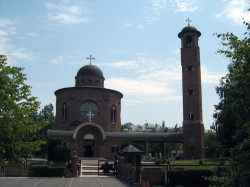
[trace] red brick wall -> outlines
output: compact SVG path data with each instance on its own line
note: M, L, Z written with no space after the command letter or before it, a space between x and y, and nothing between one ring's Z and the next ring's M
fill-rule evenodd
M23 171L23 165L21 164L7 163L9 164L5 165L5 176L22 176L23 174L22 169Z
M202 122L202 103L201 82L200 63L199 52L199 48L183 48L185 49L181 49L182 69L183 92L183 119L185 120L189 120L189 112L193 112L194 116L194 120L201 120ZM188 71L186 67L190 64L192 64L194 69L192 70L194 71ZM188 95L188 90L189 88L193 88L194 92L194 94L192 95Z
M149 181L151 185L152 184L160 184L164 183L165 177L165 171L160 168L144 168L141 174L141 180L144 181Z
M183 126L183 144L184 158L187 159L204 159L205 157L204 135L204 126L203 124L189 123L184 123Z
M72 87L68 88L61 89L56 91L55 94L57 98L56 105L56 112L55 129L69 130L73 130L77 127L71 125L74 121L78 120L81 124L89 121L84 119L83 119L80 114L79 110L82 103L86 101L94 101L99 107L100 115L95 119L91 121L100 125L105 131L112 132L120 132L121 122L120 116L121 114L121 103L122 93L112 90L101 88ZM62 107L63 103L67 103L67 117L66 121L62 121ZM116 105L116 122L114 123L111 122L111 111L112 105ZM74 98L72 98L72 94L74 94Z

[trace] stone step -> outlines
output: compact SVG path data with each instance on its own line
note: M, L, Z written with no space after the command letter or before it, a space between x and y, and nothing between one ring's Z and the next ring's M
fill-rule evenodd
M103 174L103 170L99 170L99 175L98 174L98 160L96 159L90 158L86 158L88 159L81 160L81 172L80 170L81 175L79 176L83 177L90 176L105 176L105 174ZM103 160L99 162L99 169L103 163L104 165L106 161L108 161L108 163L113 165L114 163L114 162L112 159L111 161L105 160L103 158L99 158L99 160ZM110 171L110 174L106 175L109 176L114 176L114 171Z
M98 167L82 167L82 170L98 170Z

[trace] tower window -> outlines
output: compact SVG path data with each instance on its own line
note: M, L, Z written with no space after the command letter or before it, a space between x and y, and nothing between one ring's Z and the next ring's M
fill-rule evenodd
M193 94L193 89L191 88L189 89L188 90L188 95L193 95L194 93Z
M187 67L188 71L193 71L193 67L190 63Z
M111 122L114 123L116 122L116 108L114 104L111 109Z
M189 113L189 120L194 120L194 114L193 113Z
M62 108L62 120L65 121L66 121L67 117L67 104L65 103L63 103Z
M189 34L186 38L186 48L191 48L192 46L192 38Z

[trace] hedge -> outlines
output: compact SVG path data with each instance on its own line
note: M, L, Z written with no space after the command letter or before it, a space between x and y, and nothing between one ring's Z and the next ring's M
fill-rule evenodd
M54 149L54 153L53 151L54 157L54 161L59 162L66 162L70 160L71 152L70 154L70 149L66 147L62 147L61 145L57 145Z
M33 165L32 168L32 172L34 177L47 177L49 169L49 166L47 165Z
M188 170L189 169L181 170L169 170L167 174L168 174L168 179L170 184L175 185L194 186L209 186L209 182L208 181L204 179L204 177L208 177L213 175L213 169L208 170L207 167L206 169L202 169L192 170L194 169Z
M32 165L33 176L36 177L61 177L65 175L66 167L64 166L53 167L46 165L34 165L33 167Z

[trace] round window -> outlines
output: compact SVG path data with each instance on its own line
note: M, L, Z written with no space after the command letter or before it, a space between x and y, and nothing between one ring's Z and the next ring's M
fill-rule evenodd
M86 101L88 102L85 102L81 105L80 110L80 114L82 117L83 118L90 121L97 118L99 114L99 108L97 104L91 101Z

